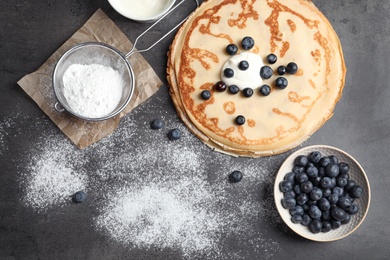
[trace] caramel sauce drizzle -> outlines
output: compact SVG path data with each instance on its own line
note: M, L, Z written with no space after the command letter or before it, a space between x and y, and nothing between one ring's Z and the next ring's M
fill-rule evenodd
M273 113L290 119L296 122L296 126L286 131L283 126L278 126L275 130L275 137L263 138L256 140L249 140L244 136L244 126L235 126L233 121L231 127L222 130L218 125L219 121L218 118L207 118L205 111L206 106L215 103L214 96L208 100L196 105L191 96L195 90L192 86L196 73L190 66L194 60L198 60L207 71L211 66L205 58L211 60L211 62L218 63L218 57L209 51L190 47L190 38L196 27L203 34L212 36L218 38L226 39L229 43L234 43L229 35L222 33L216 34L211 31L211 25L220 23L221 17L216 14L226 5L236 4L239 0L226 0L211 8L195 18L185 37L181 57L181 65L179 69L179 75L180 91L182 96L182 100L187 108L205 128L226 139L238 144L254 145L265 144L270 144L282 139L287 134L295 131L299 129L314 105L322 96L322 92L307 107L307 111L301 119L288 112L284 112L277 108L272 109ZM288 41L282 41L282 34L279 28L279 14L282 12L289 12L302 20L309 29L318 28L319 21L314 21L307 19L300 14L283 5L276 0L271 1L267 0L268 5L272 10L271 15L265 20L265 24L270 27L271 37L270 42L271 52L275 52L278 45L277 42L282 42L281 55L284 56L289 49L290 45ZM228 24L232 27L245 28L247 20L250 18L256 20L260 17L253 7L256 0L240 0L242 10L237 19L229 19ZM315 34L315 39L325 51L325 57L327 66L326 71L327 76L330 72L329 64L331 57L330 49L327 45L326 39L319 32ZM302 97L294 92L289 92L289 101L299 103L310 99L310 97ZM235 106L233 102L228 102L224 104L224 110L229 114L234 114L235 110ZM215 83L206 83L201 86L201 89L208 89L213 92L212 88ZM291 20L287 20L292 32L296 31L296 24ZM249 127L254 127L256 124L255 120L249 119L247 121ZM304 73L302 69L299 69L295 76L302 76ZM240 137L236 137L230 135L238 130ZM315 88L314 82L309 80L311 87ZM208 23L199 25L201 21L205 21L208 20ZM316 59L317 50L313 56ZM325 84L329 84L327 78Z

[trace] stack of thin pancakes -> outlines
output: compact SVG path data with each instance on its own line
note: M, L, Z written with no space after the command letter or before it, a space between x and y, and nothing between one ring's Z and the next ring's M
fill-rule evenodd
M296 147L308 138L332 116L336 103L340 99L344 85L346 72L340 41L326 17L309 0L210 0L204 2L190 17L178 32L170 48L167 71L171 96L180 117L191 131L211 148L221 152L237 156L258 157L281 153ZM268 79L263 79L250 98L245 97L241 91L237 94L232 94L227 91L217 91L215 85L222 80L221 71L225 63L234 56L245 52L249 52L259 56L265 65L273 68L273 75ZM292 61L298 65L298 73L282 75L288 81L288 85L284 90L275 86L276 79L281 76L277 72L278 66L285 66ZM243 37L251 37L254 41L253 48L246 50L241 47ZM238 53L232 56L225 50L230 43L238 46ZM262 84L270 85L271 91L268 96L262 95L259 90ZM270 64L267 60L268 54L275 54L278 58L276 63ZM212 97L206 100L200 95L204 89L210 91ZM237 124L236 119L239 115L244 116L246 120L245 124Z

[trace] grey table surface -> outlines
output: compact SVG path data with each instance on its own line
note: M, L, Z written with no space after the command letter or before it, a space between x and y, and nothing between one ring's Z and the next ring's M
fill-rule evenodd
M2 0L0 7L0 259L304 259L388 259L390 255L390 179L389 174L390 130L390 53L390 1L373 0L369 1L344 0L332 1L313 1L331 22L341 41L348 71L342 98L335 108L334 115L326 124L298 148L316 144L330 145L345 150L358 160L368 175L372 192L371 207L363 224L351 235L341 240L328 243L313 242L300 237L293 232L282 222L275 209L272 196L273 179L283 160L296 149L277 156L256 159L234 158L213 152L188 132L178 117L169 96L165 75L166 55L173 35L144 55L164 83L155 95L124 118L114 134L89 148L81 151L74 147L50 120L16 83L23 76L34 71L100 7L132 41L148 26L125 19L112 9L107 1L81 1L75 0L53 1L38 1ZM177 178L177 173L196 179L214 194L219 186L221 199L219 212L224 212L230 201L244 205L246 201L255 207L248 213L234 210L228 211L231 218L213 240L217 249L184 252L180 242L172 246L146 245L115 240L106 232L96 229L95 221L108 198L107 194L116 189L132 189L137 185L145 185L147 178L161 185L160 176ZM26 188L31 180L31 164L44 157L43 153L58 157L60 165L74 161L83 162L73 170L83 172L88 176L87 188L88 200L77 205L65 200L49 206L42 210L26 205ZM234 186L226 182L226 175L233 169L243 169L244 181ZM177 142L168 142L165 133L174 126L183 130L183 137ZM151 37L144 40L145 45L159 36L180 14L176 14L161 27L154 29ZM158 132L150 130L149 123L156 118L164 118L165 128ZM120 167L114 163L126 154L129 165ZM126 176L118 177L114 172L129 169L129 182L125 182ZM147 161L135 170L143 173L134 177L134 161ZM138 158L147 150L153 150L154 158ZM182 164L172 160L183 153ZM229 232L229 225L234 225L237 232ZM107 175L98 174L103 166ZM192 185L197 189L198 181Z

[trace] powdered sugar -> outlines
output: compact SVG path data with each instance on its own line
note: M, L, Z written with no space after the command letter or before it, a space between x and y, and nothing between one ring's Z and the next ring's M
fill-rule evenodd
M99 118L107 115L115 110L121 100L124 83L119 72L109 67L98 64L83 65L79 64L72 64L65 72L63 78L63 83L64 87L63 92L64 96L73 112L78 115L90 118Z
M38 211L44 211L49 208L71 206L70 195L81 189L86 190L89 198L94 197L94 201L88 200L92 207L97 209L91 217L91 223L100 235L126 247L147 250L158 248L182 253L184 259L247 259L249 255L257 255L264 259L270 259L280 248L277 242L267 237L259 224L264 222L277 224L276 211L273 204L272 192L273 174L269 170L273 160L268 158L256 159L236 158L213 152L187 130L177 118L162 114L166 128L158 131L150 129L149 124L155 117L140 114L138 109L130 115L122 119L121 126L114 134L83 150L79 150L71 145L62 135L54 134L45 136L33 153L22 177L21 182L24 192L23 200L26 205ZM227 181L227 174L238 169L244 173L244 178L240 183L232 184ZM179 128L182 132L182 138L177 141L170 141L165 134L172 128ZM226 241L236 241L237 247L229 248Z

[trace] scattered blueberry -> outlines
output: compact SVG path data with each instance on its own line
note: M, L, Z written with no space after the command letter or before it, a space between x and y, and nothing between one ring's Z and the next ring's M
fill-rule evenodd
M245 50L249 50L253 48L255 43L253 38L249 36L245 37L244 37L241 43L242 48Z
M211 92L208 90L203 90L201 93L201 98L204 100L209 100L211 97Z
M268 79L272 77L273 73L273 71L271 67L267 66L262 66L264 67L261 67L260 71L260 75L262 79Z
M222 81L220 81L216 83L214 87L215 87L215 89L219 92L224 92L227 88L226 84Z
M237 54L238 50L238 47L234 44L229 44L228 46L227 44L226 51L229 55L233 55Z
M164 126L164 122L160 119L156 119L152 121L150 125L151 129L158 130L158 129L162 129Z
M240 70L243 70L244 71L248 69L249 67L249 63L246 61L244 60L240 62L238 66Z
M234 77L234 70L230 68L226 68L224 71L224 76L228 78L230 78Z
M176 128L177 129L173 129L168 132L168 135L169 139L173 140L177 140L181 138L181 132L180 130Z
M271 90L270 86L265 84L260 87L260 91L261 95L266 96L268 96L270 94Z
M85 192L81 191L79 191L75 193L72 197L72 201L76 203L81 203L85 201L86 200L86 196Z
M254 93L252 88L245 88L243 91L243 95L248 98L252 96L253 94Z
M271 53L271 55L270 53L267 57L267 62L270 64L275 64L277 60L277 56L276 55Z
M231 94L235 94L239 93L240 90L239 90L238 86L234 85L230 85L228 89Z
M234 172L230 173L228 177L230 182L233 183L237 183L241 181L243 176L242 172L235 170L237 171L232 171Z
M246 120L244 116L240 115L236 117L236 120L235 120L238 125L242 125L245 124Z
M293 75L297 73L298 69L298 67L296 63L292 62L290 62L289 64L288 62L286 69L287 73L290 73L288 74Z
M275 86L280 89L284 89L288 86L288 82L286 78L282 77L278 77L275 81Z
M284 75L286 72L286 67L282 65L278 67L277 70L278 75Z

